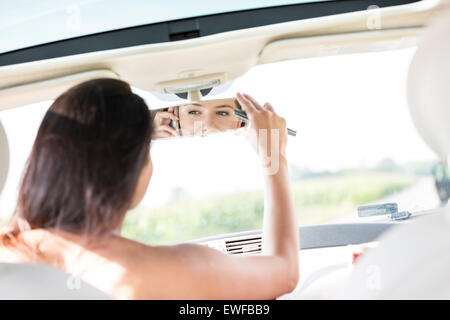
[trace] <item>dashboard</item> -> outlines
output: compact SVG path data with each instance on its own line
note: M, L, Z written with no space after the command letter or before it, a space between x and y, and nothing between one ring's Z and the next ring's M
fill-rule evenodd
M278 298L282 300L303 299L332 299L338 297L342 286L350 276L353 270L354 247L351 246L375 241L386 231L403 222L389 221L382 222L365 222L343 223L303 226L299 226L300 242L299 266L301 273L300 280L295 290ZM261 253L261 247L262 234L261 230L250 231L198 239L191 242L205 245L225 253L233 255L256 255Z

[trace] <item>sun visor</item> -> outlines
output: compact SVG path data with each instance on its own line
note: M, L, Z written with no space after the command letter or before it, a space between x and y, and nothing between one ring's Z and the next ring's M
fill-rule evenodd
M422 28L403 28L405 29L381 30L349 33L343 34L314 37L285 39L272 42L265 46L260 56L260 63L267 63L286 60L315 57L328 56L343 54L384 51L412 47L417 45L417 40L422 34Z
M6 109L34 103L42 101L52 100L71 87L79 83L96 78L118 78L117 74L107 69L99 69L57 77L24 84L8 88L0 88L0 111Z

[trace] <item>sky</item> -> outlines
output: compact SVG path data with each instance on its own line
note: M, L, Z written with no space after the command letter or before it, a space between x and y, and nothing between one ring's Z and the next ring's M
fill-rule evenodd
M159 1L137 0L42 0L38 1L28 0L16 0L14 1L0 1L0 52L4 52L34 45L95 33L128 27L192 17L205 15L278 5L285 5L306 2L320 2L325 0L241 0L213 1L203 0L171 0Z
M234 97L237 91L248 93L261 103L270 102L278 113L287 119L287 126L298 131L297 137L289 137L287 153L289 163L315 170L332 170L373 165L388 156L399 163L436 159L434 155L418 134L411 120L407 106L406 85L408 68L415 48L391 51L295 60L257 66L227 86L225 91L207 99ZM257 158L245 139L230 133L210 136L156 141L152 142L151 153L154 169L152 180L141 205L147 207L161 206L168 201L174 188L183 188L190 196L201 198L206 196L262 187L262 175ZM0 112L0 120L6 128L11 151L11 167L6 186L0 198L0 217L7 217L14 209L18 185L37 130L44 113L52 102L48 101ZM161 101L150 93L134 88L135 92L144 97L151 109L166 107L170 102Z

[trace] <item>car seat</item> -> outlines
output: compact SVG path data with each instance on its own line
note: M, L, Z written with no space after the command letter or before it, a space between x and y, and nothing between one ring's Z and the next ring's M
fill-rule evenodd
M0 300L28 300L32 299L45 300L101 300L110 299L107 295L77 278L66 273L60 270L46 265L30 264L20 264L0 263Z
M4 185L6 181L9 165L9 149L7 140L6 133L1 122L0 123L0 196Z
M22 264L0 263L0 299L4 300L17 299L98 299L110 299L107 295L85 283L78 278L70 275L58 269L44 265L32 264ZM7 176L9 165L9 151L7 139L5 131L0 121L0 194L5 183Z

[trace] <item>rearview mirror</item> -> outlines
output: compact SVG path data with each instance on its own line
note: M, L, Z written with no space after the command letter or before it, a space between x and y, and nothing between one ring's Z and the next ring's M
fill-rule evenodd
M239 104L236 98L229 98L227 99L210 100L195 102L191 102L171 107L153 110L151 111L154 128L153 139L161 139L179 137L204 136L214 133L235 130L246 126L248 120L246 115ZM288 134L295 136L297 131L287 128Z
M192 102L167 108L152 110L152 117L155 127L153 139L170 138L182 136L205 136L212 133L221 132L237 129L246 126L246 121L234 114L235 110L241 113L243 113L238 101L233 97L228 99L211 100L196 102Z

